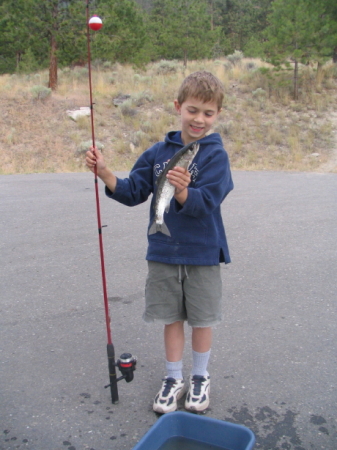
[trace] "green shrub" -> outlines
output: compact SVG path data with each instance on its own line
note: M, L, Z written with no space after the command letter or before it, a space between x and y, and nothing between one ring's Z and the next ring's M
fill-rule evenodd
M174 61L161 60L159 63L155 64L154 69L155 67L155 72L159 75L172 74L177 73L178 69L178 65L177 61L173 60Z
M139 107L147 103L149 103L153 102L153 98L152 94L146 91L144 91L135 95L132 100L132 103L138 107Z
M214 131L223 135L229 136L233 130L233 121L229 120L228 122L219 123L215 128Z
M141 130L139 130L134 133L133 132L132 139L132 143L137 147L141 145L142 141L146 139L147 138L147 134L143 131Z
M146 133L150 132L153 128L153 124L149 121L146 121L141 124L141 130Z
M81 154L86 152L91 149L92 145L92 140L88 140L90 141L85 141L80 143L79 146L78 150L77 148L77 153ZM95 147L96 147L101 151L103 151L104 147L104 145L100 142L95 140Z
M88 76L88 68L84 67L79 67L81 68L76 68L73 70L73 74L74 78L78 79L79 80Z
M46 98L51 95L52 91L51 89L41 85L35 85L31 88L31 92L32 94L34 99L41 100L45 99Z
M134 108L133 107L133 103L132 99L129 99L127 100L119 106L121 113L124 116L129 116L129 117L133 116L137 114L137 110Z
M257 90L252 91L252 94L253 98L256 98L261 100L266 98L267 94L267 93L264 89L260 88L255 89Z
M227 58L227 60L231 62L233 65L237 65L238 64L242 61L244 54L240 51L235 50L235 51L232 55L228 55Z
M225 71L229 71L232 70L233 66L231 62L229 61L225 61L223 64Z
M110 61L105 61L103 64L103 68L106 69L111 69L112 67L112 62Z

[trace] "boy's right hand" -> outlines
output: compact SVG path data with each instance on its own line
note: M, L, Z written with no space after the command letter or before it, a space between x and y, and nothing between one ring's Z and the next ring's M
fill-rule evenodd
M106 170L106 165L102 154L98 149L97 147L91 147L91 148L86 154L86 164L89 169L93 172L95 172L95 166L97 166L97 174L99 177L102 171Z
M86 159L85 157L87 167L95 174L95 166L97 169L97 176L104 182L111 192L114 192L116 187L117 181L116 177L107 167L102 154L97 148L92 147L86 154Z

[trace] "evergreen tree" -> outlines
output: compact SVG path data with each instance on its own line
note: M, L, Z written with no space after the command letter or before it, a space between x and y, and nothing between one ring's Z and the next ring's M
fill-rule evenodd
M0 39L0 46L2 57L0 65L1 71L13 72L15 70L20 70L20 62L23 61L24 70L29 70L27 61L33 62L40 68L49 64L50 75L49 80L49 87L55 89L57 85L57 73L58 51L65 43L69 43L68 48L72 48L72 58L76 47L76 41L72 38L86 28L85 5L82 0L46 0L42 2L38 0L4 0L0 7L2 27L2 33ZM38 69L35 65L30 70Z
M152 7L152 0L136 0L137 4L139 4L141 8L147 11L150 11Z
M322 19L326 19L329 23L329 29L327 41L328 44L331 48L331 55L333 59L333 62L337 63L337 2L334 0L322 0L323 4L325 8L325 13Z
M294 98L298 99L298 63L313 60L320 63L328 58L331 53L331 42L335 39L337 35L334 29L334 22L332 18L328 13L326 4L312 0L275 0L272 5L272 11L269 17L269 25L266 30L265 35L268 40L266 46L266 50L271 62L277 66L291 59L294 63Z
M257 56L256 47L263 39L262 32L266 27L268 12L269 14L272 0L215 0L216 14L215 16L216 24L222 28L222 44L227 54L237 50L245 52L246 48L255 49L255 54L251 56Z
M33 18L33 0L6 0L1 2L0 7L0 25L1 29L0 38L0 73L12 73L19 69L20 63L24 54L29 48L33 47L36 40L32 34L31 25Z
M154 50L153 59L182 59L185 66L187 63L187 59L199 59L211 56L211 50L217 38L217 34L215 30L211 30L211 23L210 16L207 10L207 4L205 0L154 0L150 18L150 32Z
M102 0L97 9L98 13L102 19L104 24L102 31L95 36L92 46L94 56L104 60L124 62L131 62L137 64L143 63L145 57L142 51L147 38L146 28L144 22L144 14L134 0Z
M25 52L32 52L26 57L25 68L27 70L27 60L33 61L32 56L38 63L40 68L49 65L49 87L56 90L57 84L57 65L83 64L87 63L87 35L86 0L46 0L42 2L38 0L4 0L0 3L1 23L3 32L0 37L0 47L2 58L0 58L0 68L2 72L8 71L10 73L15 70L15 63L18 67ZM136 3L132 0L89 0L89 17L96 13L102 17L104 25L103 29L98 33L91 33L92 45L92 59L100 58L105 60L140 63L143 55L141 51L146 39L146 33L142 14Z

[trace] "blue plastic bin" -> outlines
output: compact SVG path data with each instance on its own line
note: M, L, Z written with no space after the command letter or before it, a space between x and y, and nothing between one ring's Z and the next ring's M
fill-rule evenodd
M198 449L202 449L247 450L252 450L255 443L255 437L252 431L246 427L239 425L199 415L179 411L162 415L158 420L142 438L132 450L159 450L167 448L185 450L182 444L185 440L187 450ZM173 444L175 439L180 440L180 444Z

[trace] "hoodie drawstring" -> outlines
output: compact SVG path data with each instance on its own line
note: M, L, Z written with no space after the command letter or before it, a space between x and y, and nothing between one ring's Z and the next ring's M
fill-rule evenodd
M188 277L187 266L185 265L178 265L178 282L181 283L182 279L182 267L184 267L184 274L187 279L190 277Z

